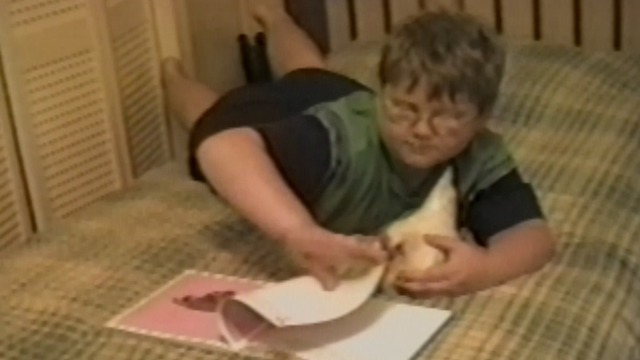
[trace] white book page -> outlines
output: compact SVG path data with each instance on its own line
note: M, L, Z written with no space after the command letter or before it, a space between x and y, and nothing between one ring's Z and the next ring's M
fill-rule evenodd
M355 310L369 299L379 284L385 269L384 265L380 265L371 269L365 276L354 279L343 280L337 288L330 291L324 290L316 279L310 276L303 276L286 281L266 286L248 293L239 295L233 299L248 306L261 315L276 327L306 325L329 321L343 316Z
M411 305L393 303L381 300L371 300L355 311L337 320L308 326L279 328L268 331L258 338L260 342L287 352L293 353L302 359L313 360L410 360L431 340L452 315L450 311Z

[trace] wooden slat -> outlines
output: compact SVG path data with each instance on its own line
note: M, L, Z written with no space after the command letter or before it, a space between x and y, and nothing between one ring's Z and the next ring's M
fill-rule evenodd
M460 5L461 1L459 0L426 0L425 2L427 10L443 10L441 9L451 10L455 11L460 9Z
M31 226L29 218L28 207L23 180L20 175L16 145L11 128L11 120L7 102L8 98L6 93L4 87L0 86L0 251L11 245L24 242L27 238L31 231ZM3 73L0 69L0 81L4 82ZM8 235L6 231L11 231Z
M501 0L502 14L502 27L504 36L509 39L518 41L525 40L534 40L534 34L533 4L532 0Z
M113 66L110 57L111 48L104 23L105 12L101 2L70 1L66 2L34 1L30 7L17 11L18 2L0 2L0 37L6 81L23 166L37 229L44 230L69 211L78 210L107 194L122 189L128 166L122 162L124 150L120 146L122 118L115 107ZM75 154L86 150L94 151L95 158L78 158ZM50 185L62 182L72 190L62 192ZM70 137L56 137L53 132L43 131L52 127ZM59 212L61 205L72 200L75 207ZM78 140L71 140L70 127L75 129ZM43 11L47 11L47 17L42 17ZM70 125L68 119L75 119Z
M622 50L626 52L640 53L640 0L623 0L622 7Z
M106 2L104 8L99 10L106 16L97 16L107 30L106 38L110 43L110 52L105 55L112 61L107 70L117 75L113 85L115 109L121 113L123 121L117 125L116 131L122 134L123 140L117 135L116 140L126 142L117 148L127 149L123 163L131 168L132 174L136 178L169 160L170 156L170 146L164 111L162 104L163 97L159 67L159 54L161 53L158 40L155 36L154 13L149 0L121 0L117 2ZM163 27L170 28L176 25L171 23L164 23ZM154 158L148 158L147 153L154 153ZM152 129L152 131L143 131L143 129ZM127 179L127 184L132 180Z
M160 56L162 58L173 56L179 57L186 72L192 77L195 73L195 66L193 55L192 43L190 37L187 8L184 1L164 0L147 0L153 11L155 32L159 48ZM172 112L167 112L169 130L168 134L170 138L171 152L172 157L181 164L186 164L188 144L188 133L185 128L181 126L179 121Z
M588 50L595 50L606 51L613 50L613 28L613 1L593 0L582 0L581 9L581 18L582 46Z
M540 0L541 28L541 36L543 42L553 44L570 45L574 45L574 18L573 14L574 10L573 4L573 0Z
M337 51L342 49L348 45L351 41L350 32L350 25L348 5L348 0L325 0L325 6L326 12L329 43L329 47L330 51Z
M411 16L418 13L420 10L420 8L418 0L390 0L389 2L391 15L390 16L392 24L395 25L401 22Z
M357 40L375 40L383 38L385 35L384 22L384 9L382 0L354 0L356 18Z
M464 11L478 18L489 26L496 30L496 14L494 0L465 0L463 5Z
M196 72L193 45L190 30L188 9L185 1L179 1L174 3L175 19L177 23L178 38L180 47L180 54L182 57L182 61L185 71L192 77ZM155 0L148 0L151 1Z
M154 24L156 24L155 32L161 57L173 56L177 57L181 57L179 33L175 7L176 2L171 0L157 0L153 1L149 1L151 6L152 6L154 18Z

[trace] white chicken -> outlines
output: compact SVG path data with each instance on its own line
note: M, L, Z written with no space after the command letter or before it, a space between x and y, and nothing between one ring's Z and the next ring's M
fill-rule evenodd
M387 247L394 254L388 266L382 282L382 287L385 291L395 293L394 284L399 274L419 274L431 267L445 260L445 254L440 250L426 243L424 239L424 235L437 235L458 238L458 233L456 224L457 206L457 196L453 181L453 173L451 168L447 168L438 181L422 205L410 215L397 220L388 225L385 231Z

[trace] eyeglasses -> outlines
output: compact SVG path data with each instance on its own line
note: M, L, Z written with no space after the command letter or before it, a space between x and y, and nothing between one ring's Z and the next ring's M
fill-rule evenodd
M473 122L474 116L459 110L437 110L427 114L422 114L410 104L398 103L391 99L383 96L380 100L382 107L386 116L386 121L396 125L408 128L413 128L421 121L426 121L429 128L432 133L437 136L454 137L468 129Z

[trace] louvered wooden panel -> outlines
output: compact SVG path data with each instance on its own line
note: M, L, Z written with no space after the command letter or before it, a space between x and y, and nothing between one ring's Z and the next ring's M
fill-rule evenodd
M111 0L106 2L106 18L114 70L117 81L117 90L119 103L126 131L128 148L133 175L137 177L151 169L161 165L170 158L166 121L162 103L162 96L158 65L159 60L154 38L152 16L147 0Z
M113 75L107 74L102 49L105 44L85 0L13 0L0 2L0 32L9 92L15 117L15 122L38 227L44 229L52 218L65 216L122 187L123 174L114 124L118 119L112 108L113 100L105 79Z
M18 164L18 156L15 150L15 140L13 138L8 109L7 105L5 101L6 97L3 86L4 80L0 70L0 251L5 248L24 241L30 233L31 226L27 210L26 194L24 190L24 185L20 175Z

